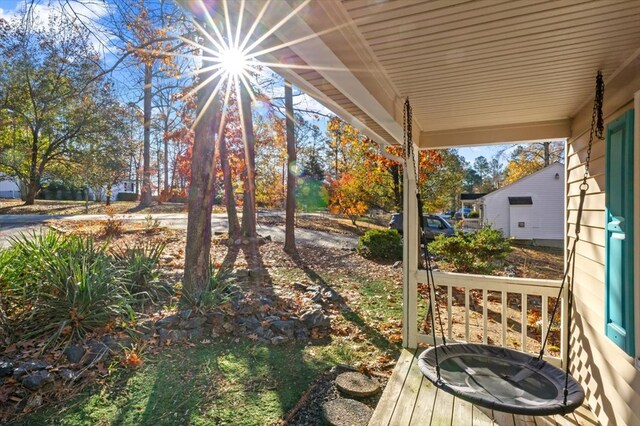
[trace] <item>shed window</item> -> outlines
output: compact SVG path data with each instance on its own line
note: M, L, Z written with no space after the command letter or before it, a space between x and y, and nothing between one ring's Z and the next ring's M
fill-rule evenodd
M531 205L533 204L532 199L532 197L528 196L524 196L522 197L508 197L509 203L511 205Z

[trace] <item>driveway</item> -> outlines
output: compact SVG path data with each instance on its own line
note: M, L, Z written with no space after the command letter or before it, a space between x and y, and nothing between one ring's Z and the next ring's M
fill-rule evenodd
M8 240L22 232L38 231L46 226L46 221L71 221L106 220L108 215L85 215L63 216L41 215L0 215L0 247L8 245ZM351 235L297 228L296 232L296 242L300 244L340 249L353 249L357 244L357 236ZM187 213L167 213L165 214L154 214L150 216L160 221L161 226L169 228L187 230ZM258 233L262 236L270 236L275 242L284 242L284 226L277 225L271 226L258 224ZM212 214L212 231L225 232L228 228L226 214ZM149 216L145 214L115 214L115 218L125 221L142 222Z

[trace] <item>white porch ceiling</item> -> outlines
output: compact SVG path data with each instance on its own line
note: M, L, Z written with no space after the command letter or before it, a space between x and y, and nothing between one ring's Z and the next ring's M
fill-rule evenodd
M421 131L420 144L424 146L446 146L510 141L497 136L527 139L527 135L540 135L535 139L569 136L569 121L591 97L596 70L602 70L606 81L630 58L638 54L640 46L640 1L615 1L559 0L547 1L513 0L474 1L460 0L313 0L273 35L281 42L289 42L316 32L318 37L288 46L287 51L299 63L310 65L313 70L288 70L283 73L296 83L311 85L327 106L338 106L375 134L379 142L393 143L400 139L401 107L404 97L409 96L413 106L415 123ZM300 0L275 0L264 18L267 27L304 2ZM254 3L254 14L260 8Z

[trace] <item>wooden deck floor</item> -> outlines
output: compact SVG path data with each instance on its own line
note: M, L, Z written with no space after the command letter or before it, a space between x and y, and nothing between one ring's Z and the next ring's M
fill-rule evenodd
M450 425L454 426L463 425L496 425L505 426L516 425L539 426L598 425L597 421L586 405L569 415L563 416L558 415L541 417L514 415L479 407L438 389L422 375L417 364L417 357L422 351L416 353L404 349L399 360L369 423L370 426Z

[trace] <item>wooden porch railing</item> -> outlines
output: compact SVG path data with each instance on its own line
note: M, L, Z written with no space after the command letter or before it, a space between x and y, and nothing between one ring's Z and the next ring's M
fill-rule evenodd
M488 343L489 311L488 292L498 292L501 296L500 334L501 338L499 344L507 347L508 337L508 294L518 294L521 298L519 319L521 331L519 350L537 354L539 349L528 348L528 316L529 312L528 303L528 296L536 296L541 298L541 332L537 339L540 344L549 325L549 298L556 298L561 284L561 280L548 280L489 276L441 272L434 272L434 280L439 292L438 301L444 315L444 303L446 299L446 325L445 334L448 341L455 342L470 342L470 291L475 290L482 291L482 343ZM464 339L454 338L452 325L453 295L454 288L464 292ZM561 298L560 341L560 356L551 356L548 351L549 343L545 352L545 359L556 364L561 364L561 360L565 360L565 353L567 333L567 311L565 306L566 292L566 287ZM416 325L415 331L417 335L415 341L419 343L433 344L433 338L431 334L421 333ZM416 281L420 284L427 284L427 272L419 269L416 273ZM436 337L440 335L440 327L436 323Z

